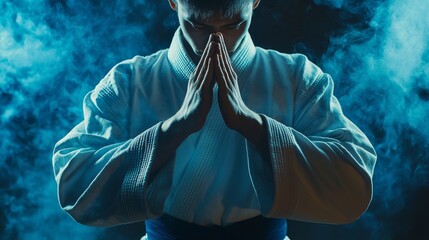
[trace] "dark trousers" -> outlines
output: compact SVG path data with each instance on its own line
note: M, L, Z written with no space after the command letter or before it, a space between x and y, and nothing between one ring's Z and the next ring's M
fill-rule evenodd
M225 227L217 226L202 226L186 222L165 214L159 218L146 221L146 232L148 240L191 240L189 239L196 240L200 239L209 240L235 240L239 239L252 240L283 240L286 236L287 224L285 219L272 219L259 216L243 221L232 224Z

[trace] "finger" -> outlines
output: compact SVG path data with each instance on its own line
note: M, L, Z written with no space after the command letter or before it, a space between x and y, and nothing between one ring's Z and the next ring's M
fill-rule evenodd
M208 56L213 53L210 47L211 43L212 41L213 43L214 35L215 34L210 34L209 38L203 53L197 66L194 72L195 72L197 76L198 76L204 64L207 60L207 56Z
M237 80L237 76L233 68L230 56L229 56L225 41L224 40L223 36L220 38L222 39L221 41L223 44L223 51L225 55L224 55L226 60L225 61L226 65L227 63L229 73L233 80Z
M225 71L227 67L225 60L224 50L223 52L222 47L222 45L219 43L217 44L220 51L219 55L220 65L221 69L224 70L225 73L227 73L227 71ZM227 74L225 77L229 77Z
M210 50L210 46L212 41L212 36L211 34L207 43L203 53L194 71L195 75L198 77L200 73L200 72L204 65L207 59L206 59L209 54Z
M232 77L229 71L228 72L228 67L227 67L225 58L224 51L221 51L220 53L219 60L220 62L219 67L222 73L222 75L226 83L226 84L229 88L233 88ZM222 45L218 44L218 47L221 48L221 46Z
M200 86L202 81L204 80L204 76L208 68L209 64L208 65L208 60L211 56L213 51L214 51L214 47L215 43L211 42L209 45L208 54L207 53L203 62L202 61L202 65L201 69L197 70L199 71L195 73L199 75L197 75L197 79L195 81L198 87L199 86Z
M227 80L225 74L226 74L223 70L221 64L220 54L216 54L216 68L215 72L216 76L215 76L217 84L218 83L220 90L225 90L229 89L227 82Z
M235 73L232 67L230 59L223 36L220 32L218 35L220 39L221 55L222 58L220 58L224 61L226 68L225 68L231 81L235 79Z
M208 67L207 68L205 72L204 78L200 87L204 88L205 89L210 88L213 86L212 82L213 82L214 64L214 59L211 57L210 57L207 62Z
M219 42L221 45L221 50L223 53L225 57L225 60L228 66L232 68L231 62L226 45L226 43L222 34L223 33L218 33Z
M203 77L208 68L208 62L206 61L201 62L202 65L201 68L197 69L199 70L194 72L196 75L196 79L194 80L195 84L197 87L200 86L203 79Z

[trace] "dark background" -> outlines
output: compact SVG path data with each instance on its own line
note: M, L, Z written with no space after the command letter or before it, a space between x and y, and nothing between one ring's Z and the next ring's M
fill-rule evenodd
M351 224L338 226L290 221L288 235L294 239L427 239L429 231L429 124L429 17L429 1L415 0L285 0L262 0L260 7L255 11L251 34L256 45L288 53L301 52L333 76L336 86L335 93L342 105L345 114L365 132L376 148L378 156L374 177L374 196L368 211L358 220ZM76 223L59 208L56 195L56 187L51 165L52 149L55 143L82 119L82 99L115 64L136 55L146 55L169 46L172 35L178 25L175 13L169 7L167 1L131 0L104 0L78 1L56 0L20 1L0 0L0 210L0 239L138 239L144 231L144 223L110 228L87 227Z

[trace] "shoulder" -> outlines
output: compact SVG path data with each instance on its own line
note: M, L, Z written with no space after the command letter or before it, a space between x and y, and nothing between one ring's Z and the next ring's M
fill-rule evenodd
M95 88L92 94L94 96L105 97L103 98L111 97L109 98L122 96L124 97L129 95L134 83L135 79L143 75L146 71L150 71L156 64L166 58L166 50L161 50L157 52L147 56L136 56L130 59L123 60L112 67L108 73L100 81Z
M167 59L167 50L161 50L157 52L150 55L144 56L137 55L130 59L123 60L115 65L100 82L100 86L114 87L116 86L122 89L128 88L129 86L137 76L143 75L147 72L152 70L156 66L154 65L160 64Z
M298 85L310 85L319 78L323 76L323 71L315 64L307 58L307 56L298 53L294 54L290 54L284 53L274 50L257 47L256 56L257 60L259 64L264 65L264 68L270 68L271 71L275 73L276 72L284 76L288 76L294 82Z
M156 52L150 55L144 56L142 56L138 55L128 61L133 64L135 70L138 70L149 69L153 67L158 64L162 64L164 61L168 59L167 54L168 56L168 49L164 49Z
M130 59L125 60L121 62L114 66L112 70L116 72L131 74L137 72L146 71L151 70L154 66L158 64L162 64L166 59L167 61L167 49L163 49L165 50L160 50L152 54L145 56L137 55Z
M307 56L298 53L290 54L280 52L276 50L268 49L257 47L257 57L263 61L267 61L275 65L281 65L284 69L284 67L288 67L294 69L297 73L300 72L310 75L319 74L321 71L321 69L307 58Z

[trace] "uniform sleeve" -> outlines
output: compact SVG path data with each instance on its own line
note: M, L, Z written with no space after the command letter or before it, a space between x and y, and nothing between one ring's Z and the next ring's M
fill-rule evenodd
M156 157L157 147L157 137L160 130L160 122L132 138L129 134L130 88L130 82L134 74L133 63L125 62L114 67L92 92L85 96L83 105L84 113L84 120L55 145L53 157L53 165L55 177L58 187L58 196L61 207L77 221L83 224L102 226L121 224L143 220L159 216L162 212L164 202L170 187L170 178L168 172L161 170L151 182L146 181Z
M289 110L293 115L293 125L289 126L268 116L262 115L268 134L268 145L270 159L263 159L248 143L249 154L249 169L252 181L261 206L261 213L267 217L284 218L302 221L322 223L342 224L352 222L365 212L372 198L372 179L373 171L376 160L376 153L366 136L348 119L343 115L339 102L333 95L333 82L330 76L322 72L307 59L297 76L298 81L295 96L295 109Z

